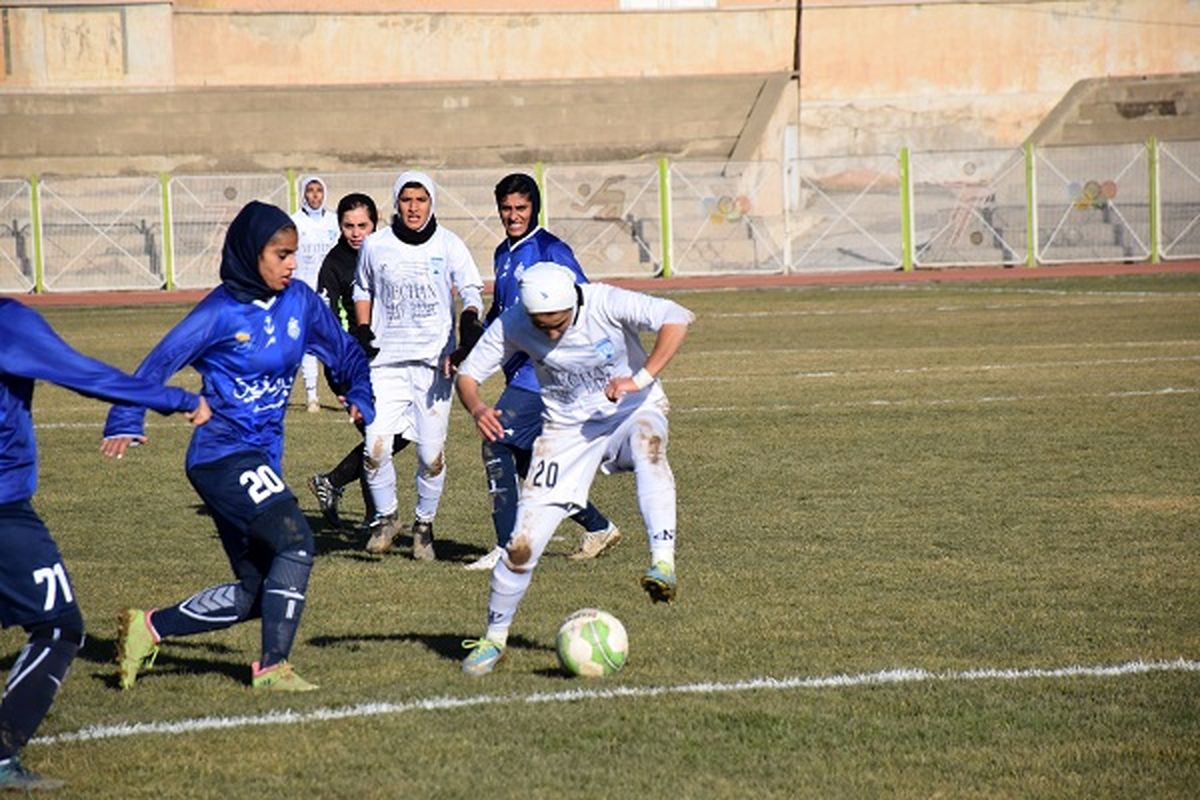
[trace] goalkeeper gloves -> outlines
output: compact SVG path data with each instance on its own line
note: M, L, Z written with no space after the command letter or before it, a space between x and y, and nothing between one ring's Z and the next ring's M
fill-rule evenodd
M363 323L356 326L352 329L351 333L367 356L368 361L374 358L379 352L379 348L375 347L372 343L375 337L368 323Z
M484 329L476 310L472 308L467 308L460 314L459 327L459 347L451 353L450 358L451 365L456 368L464 361L482 334Z

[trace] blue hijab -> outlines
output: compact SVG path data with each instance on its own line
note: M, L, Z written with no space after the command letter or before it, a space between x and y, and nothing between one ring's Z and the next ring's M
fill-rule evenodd
M241 209L228 228L224 243L220 268L220 278L227 291L237 300L244 303L267 298L276 293L264 282L259 272L258 263L260 254L269 241L283 228L294 225L289 216L277 207L256 201L252 201Z

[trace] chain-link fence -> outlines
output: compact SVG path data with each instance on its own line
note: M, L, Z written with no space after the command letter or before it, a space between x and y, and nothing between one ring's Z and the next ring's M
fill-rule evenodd
M1150 142L1146 144L901 153L890 155L798 159L787 162L656 162L531 166L521 170L539 177L547 227L571 245L584 268L595 278L613 277L987 266L1088 261L1129 261L1200 257L1200 141ZM0 180L0 292L212 287L218 283L221 245L232 216L252 198L294 210L302 174ZM490 275L494 249L503 236L492 195L500 170L430 170L437 185L437 220L465 240L484 276ZM400 171L323 173L330 210L349 191L374 197L385 225L393 215L392 186Z
M1157 166L1158 201L1161 236L1160 250L1163 257L1173 259L1200 258L1200 142L1164 142L1159 146Z

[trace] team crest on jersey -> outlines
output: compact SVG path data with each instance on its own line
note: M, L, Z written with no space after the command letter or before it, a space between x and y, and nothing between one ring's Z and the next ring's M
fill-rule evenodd
M294 340L298 339L301 333L299 320L295 317L291 317L288 322L287 329L287 333L290 338Z
M613 360L615 356L615 348L609 337L593 344L595 350L607 361Z
M445 260L442 256L432 256L430 259L430 266L431 272L435 275L440 275L444 268Z

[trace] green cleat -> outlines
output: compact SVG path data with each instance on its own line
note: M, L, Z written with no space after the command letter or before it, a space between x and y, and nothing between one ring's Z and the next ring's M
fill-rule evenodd
M462 663L463 672L473 676L482 676L490 673L505 657L505 648L491 640L486 638L477 640L464 640L462 646L471 651Z
M252 689L279 692L305 692L317 690L318 686L305 680L296 673L289 662L282 661L264 669L260 669L259 662L255 661L252 665Z
M55 790L65 786L65 781L46 777L25 768L20 762L16 755L0 762L0 792L7 791L21 791L25 792Z
M131 689L136 680L139 670L152 668L158 653L160 641L150 626L149 617L152 612L132 608L123 610L118 616L117 659L119 670L119 683L122 690Z
M676 592L677 580L673 566L663 561L659 561L650 567L640 582L642 587L648 594L652 602L662 602L669 603L673 602Z

